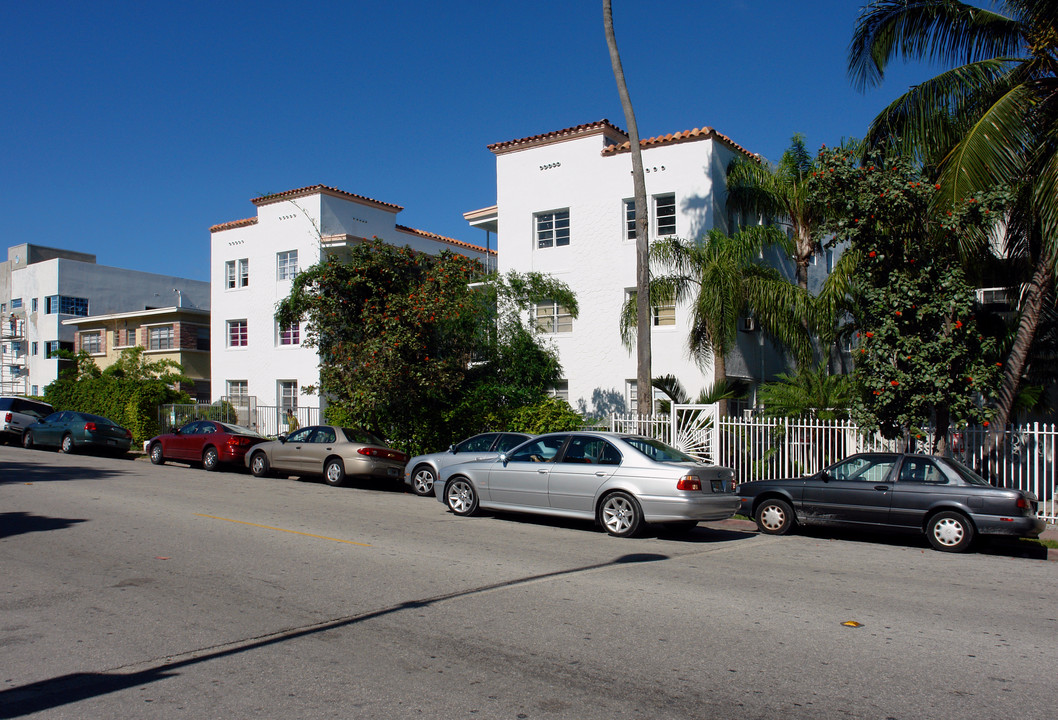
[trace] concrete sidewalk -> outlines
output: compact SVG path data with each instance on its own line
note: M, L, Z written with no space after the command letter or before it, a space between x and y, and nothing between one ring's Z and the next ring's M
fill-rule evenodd
M701 523L702 526L723 530L757 533L756 523L752 521L734 517L727 520ZM1058 542L1058 525L1049 522L1040 537L1041 540L1050 540ZM1058 549L1043 547L1046 552L1046 561L1058 561ZM1007 539L997 538L996 543L1006 543L1008 547L1017 548L1018 539L1011 538ZM1044 559L1042 551L1037 559Z

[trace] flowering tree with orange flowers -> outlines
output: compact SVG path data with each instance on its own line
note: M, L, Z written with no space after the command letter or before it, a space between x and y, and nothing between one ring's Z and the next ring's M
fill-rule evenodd
M554 298L576 311L576 303L566 285L535 273L504 281L485 277L481 265L463 255L447 252L434 256L374 239L355 245L347 258L332 257L296 275L290 295L279 304L275 319L282 326L305 321L305 343L319 352L320 386L311 389L327 399L330 422L363 427L413 453L438 450L490 423L501 423L501 412L541 400L561 372L555 352L538 341L533 327L519 320L534 299Z
M827 208L828 216L820 231L828 246L847 244L846 252L855 253L856 269L851 285L858 341L853 350L860 395L852 416L865 427L877 429L887 438L920 438L931 425L936 431L935 453L945 452L948 428L969 423L987 424L1001 369L996 340L981 329L975 315L975 291L966 276L960 257L986 258L988 231L1000 215L1006 196L1001 190L978 194L946 209L938 207L935 196L939 186L928 181L921 169L908 159L873 155L861 163L847 148L823 149L818 156L819 169L811 181L813 197Z

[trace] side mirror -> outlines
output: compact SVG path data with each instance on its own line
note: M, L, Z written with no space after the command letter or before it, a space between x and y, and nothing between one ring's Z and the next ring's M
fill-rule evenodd
M173 434L178 435L182 434L181 433L181 428L178 427L173 430Z
M448 452L452 454L457 454L456 446L453 444L448 447L447 453Z
M499 454L498 459L505 467L509 461L507 453L504 452Z
M285 434L281 434L277 436L277 438L281 443L285 443L287 441L287 437Z
M820 480L824 482L828 482L834 478L824 470L819 473Z

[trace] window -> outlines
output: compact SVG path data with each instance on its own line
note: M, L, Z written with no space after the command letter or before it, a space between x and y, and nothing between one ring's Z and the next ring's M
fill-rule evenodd
M227 261L225 267L226 285L228 289L242 288L248 286L248 259L244 258L239 260Z
M676 325L675 296L671 295L659 301L660 303L651 307L653 326L657 327L666 326L672 326Z
M247 321L244 319L240 320L231 320L227 322L227 327L228 347L243 347L248 346Z
M655 211L656 237L667 237L676 235L676 206L674 194L655 196Z
M46 341L45 358L49 359L55 356L59 350L64 350L73 351L73 343L69 342L55 341Z
M209 327L203 326L199 326L196 330L196 349L206 351L210 350L210 331Z
M279 344L282 346L300 345L300 327L298 323L293 323L287 326L280 327L279 332Z
M298 271L298 252L295 250L277 253L277 280L292 280L296 275Z
M627 240L636 240L636 221L635 200L625 200L625 235Z
M286 409L297 410L297 401L298 389L296 381L288 380L282 380L278 382L277 394L279 401L280 410L285 413Z
M489 452L498 435L497 433L485 433L468 439L456 445L454 449L456 453L477 452Z
M548 394L552 397L559 398L569 403L569 397L568 380L557 380L552 388L548 389Z
M136 345L135 331L134 329L122 328L114 330L114 343L115 347L130 347Z
M174 348L174 333L172 324L164 326L156 326L148 328L148 350L168 350Z
M553 462L568 436L564 435L558 435L544 437L536 441L527 443L509 456L509 462Z
M638 405L638 400L637 381L633 379L626 381L626 392L628 399L629 413L635 413L639 412ZM660 391L652 388L652 394L654 402L653 408L647 408L644 414L655 414L659 413L659 401L664 398L664 394Z
M11 302L11 310L19 309L23 307L23 302L21 298L12 298L10 302Z
M536 236L538 248L544 248L569 245L570 239L569 209L547 213L543 213L535 215Z
M67 314L77 316L88 316L88 299L82 298L54 295L45 298L46 302L45 314Z
M236 405L245 406L248 402L248 381L244 380L227 380L227 393L229 401Z
M550 301L536 303L536 323L539 330L545 333L563 333L572 332L572 317L566 308Z
M38 355L39 347L39 343L37 342L32 342L31 345L31 355L35 356Z
M898 459L896 455L885 454L851 458L831 468L828 472L829 478L848 481L858 481L866 483L879 483L887 481L893 467Z
M31 312L37 312L38 310L38 298L32 298L31 301Z
M90 332L81 334L81 349L91 354L100 354L103 352L102 343L102 332Z
M948 484L948 479L935 463L926 459L907 458L902 465L899 476L899 482L907 482L941 484Z

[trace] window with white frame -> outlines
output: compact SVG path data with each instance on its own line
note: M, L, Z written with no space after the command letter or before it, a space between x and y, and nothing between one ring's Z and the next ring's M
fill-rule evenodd
M570 242L570 220L569 209L544 213L539 213L534 216L537 248L547 248L557 246L567 246Z
M297 410L297 403L298 389L297 382L293 380L280 380L277 384L277 396L279 401L280 411L285 413L286 409Z
M625 240L635 240L637 236L636 229L636 218L635 201L634 200L626 200L624 204Z
M656 195L654 199L655 209L655 223L656 237L661 238L674 236L676 233L676 203L674 194Z
M226 287L229 289L243 288L248 286L248 258L229 261L225 263Z
M653 326L657 327L672 326L676 325L676 317L675 296L671 294L661 299L657 304L652 306L651 310Z
M572 332L573 319L567 308L552 301L545 301L535 304L535 319L537 328L542 332L551 334Z
M19 309L23 307L23 302L21 298L12 298L10 302L11 302L11 309L14 310Z
M548 394L552 397L559 398L569 403L569 393L568 380L557 380L552 387L548 390Z
M81 349L90 354L100 354L103 352L102 337L102 332L86 332L81 334Z
M298 271L298 254L297 250L277 252L277 280L292 280L296 275Z
M35 356L38 355L39 347L39 343L35 341L31 343L31 355Z
M284 346L300 345L300 324L296 322L285 326L281 326L278 333L279 345Z
M136 345L135 329L119 328L114 331L114 347L130 347Z
M637 380L626 380L626 393L628 400L629 413L638 413L638 403ZM653 409L647 409L647 414L657 414L659 411L659 400L663 398L663 393L656 389L652 388Z
M148 328L148 350L168 350L174 348L174 329L172 325L164 325L162 326L153 326Z
M230 402L236 405L246 405L249 397L248 390L248 380L227 380L227 394Z
M228 347L244 347L248 345L247 320L243 319L231 320L227 321L227 343Z
M35 297L31 299L31 312L37 312L38 310L38 298Z

